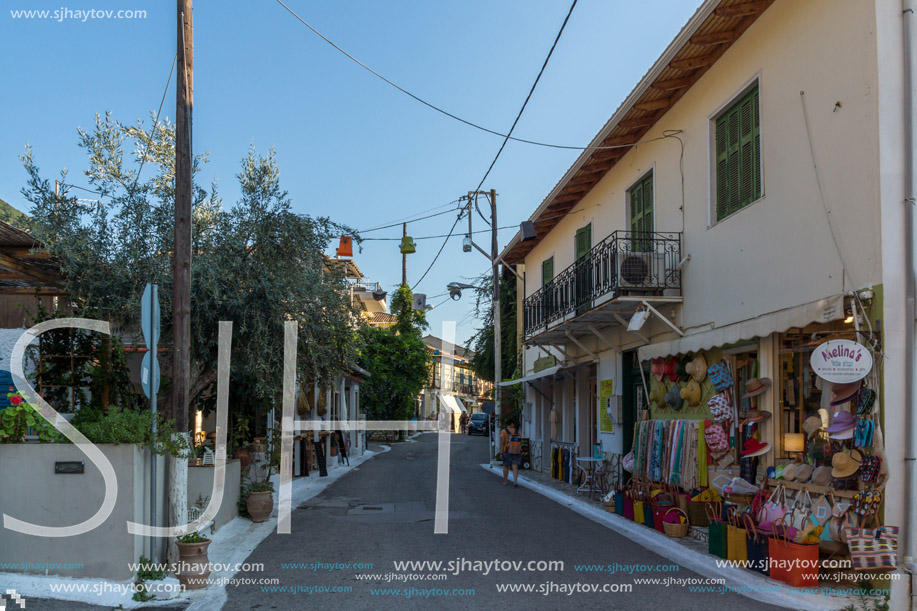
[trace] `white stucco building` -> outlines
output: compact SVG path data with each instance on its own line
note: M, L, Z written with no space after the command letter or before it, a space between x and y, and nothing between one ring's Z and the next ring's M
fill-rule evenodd
M649 364L659 357L681 366L699 354L710 364L724 359L735 373L739 415L754 405L741 397L745 380L766 377L773 384L753 401L771 416L757 425L753 436L770 447L760 458L762 466L783 464L796 457L791 447L807 418L830 406L830 389L819 384L807 362L814 348L827 338L856 340L874 350L876 365L865 381L879 393L873 420L884 435L884 461L888 476L883 522L902 526L901 559L913 552L908 534L915 523L906 498L916 493L906 487L906 330L906 235L906 162L910 137L905 21L912 18L899 0L708 0L699 9L530 217L538 236L525 242L518 234L503 251L503 258L526 277L519 285L526 391L525 434L531 437L544 471L549 473L552 448L567 448L584 457L599 443L606 456L620 456L632 449L636 422L643 417L660 420L711 420L705 401L715 392L708 378L701 384L702 402L676 410L660 401L643 414L656 387L688 386L683 370L657 382ZM632 317L647 311L644 326L627 331Z

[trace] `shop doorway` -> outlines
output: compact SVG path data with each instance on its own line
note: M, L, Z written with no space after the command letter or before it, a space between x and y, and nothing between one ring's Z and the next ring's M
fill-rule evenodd
M647 403L639 367L639 362L636 351L624 351L622 357L622 427L623 439L622 454L627 454L631 449L633 445L634 426L638 419L638 415ZM644 370L644 377L649 378L650 373L648 365Z

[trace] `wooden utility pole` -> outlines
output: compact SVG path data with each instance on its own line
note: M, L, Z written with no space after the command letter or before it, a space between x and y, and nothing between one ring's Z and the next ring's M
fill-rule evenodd
M177 40L178 54L177 63L176 136L175 203L173 271L173 353L172 376L172 417L179 432L186 432L188 428L188 417L190 377L190 308L191 250L192 168L193 53L192 0L177 0Z
M405 242L404 239L402 241L402 285L407 285L407 273L406 269L407 255L403 250ZM407 223L403 223L403 238L406 238L407 236Z

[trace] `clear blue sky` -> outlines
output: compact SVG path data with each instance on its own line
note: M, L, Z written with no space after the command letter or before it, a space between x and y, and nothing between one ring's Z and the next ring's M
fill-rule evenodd
M326 216L359 229L380 225L454 200L479 184L502 139L470 128L426 108L376 78L328 46L272 0L195 2L194 149L210 153L205 180L218 177L224 203L234 202L238 194L234 176L250 143L263 153L275 146L283 182L298 212ZM95 113L111 110L122 123L145 119L159 104L176 47L175 2L167 0L5 0L0 18L0 54L6 88L0 104L0 198L27 210L20 191L26 177L18 158L30 142L44 175L53 177L62 168L70 168L70 182L81 185L85 159L76 146L76 127L92 125ZM457 115L505 134L511 125L570 6L566 0L466 0L459 2L392 0L286 0L292 8L340 46L399 85ZM700 0L580 0L514 136L559 144L586 145L697 8ZM579 154L510 142L483 188L498 190L499 225L516 225L534 210ZM461 253L461 234L451 239L433 270L416 290L434 296L444 292L448 281L467 281L488 269L488 263L480 253ZM366 276L392 290L401 280L401 258L395 241L367 241L354 258ZM10 9L144 9L146 19L67 21L13 19ZM459 342L471 336L475 322L467 317L473 300L446 301L430 313L431 332L440 336L442 320L457 320ZM418 240L418 253L408 256L408 281L413 285L432 259L443 240ZM414 237L447 233L455 217L446 215L408 225ZM162 114L174 119L174 82ZM365 237L399 237L400 229L368 233ZM501 249L516 230L500 231Z

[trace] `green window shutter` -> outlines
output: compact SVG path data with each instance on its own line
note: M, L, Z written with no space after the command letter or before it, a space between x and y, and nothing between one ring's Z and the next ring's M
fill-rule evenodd
M724 113L716 122L716 183L717 187L716 216L719 221L761 197L759 89L756 87L747 94Z
M577 230L575 238L575 258L578 259L586 255L591 249L591 224Z
M652 173L632 188L630 192L630 231L641 233L651 233L654 229L653 218L654 210L653 177ZM634 250L642 251L650 247L650 241L645 242L635 235L633 245Z
M554 277L553 264L553 256L543 261L542 266L542 286L546 286L548 284L552 281Z

